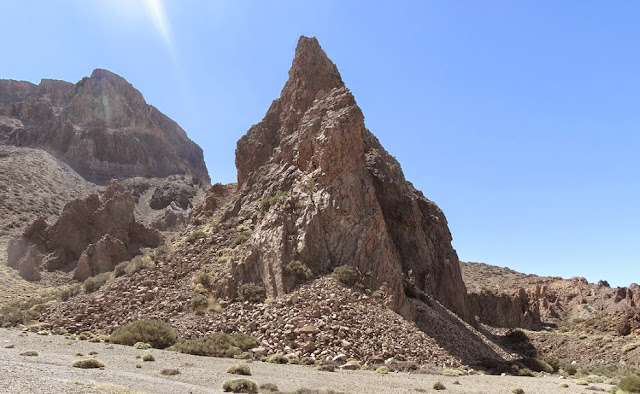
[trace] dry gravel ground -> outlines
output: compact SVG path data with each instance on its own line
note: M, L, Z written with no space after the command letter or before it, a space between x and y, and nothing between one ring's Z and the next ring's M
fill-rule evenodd
M0 329L0 393L133 393L137 392L154 393L220 393L223 381L237 377L226 373L228 367L239 363L239 360L203 357L158 350L140 350L125 346L66 339L62 336L44 335L23 332L15 329ZM489 376L479 375L448 377L435 375L394 373L379 375L372 371L356 371L318 372L314 368L294 365L276 365L253 361L250 365L252 374L251 378L259 384L270 382L276 384L280 390L294 390L301 387L323 390L332 390L355 393L402 393L435 392L432 385L439 380L447 387L445 393L511 393L514 388L519 387L526 393L594 393L583 386L577 386L573 380L562 380L555 376L535 377ZM70 366L76 360L90 358L89 352L97 352L96 358L107 366L103 369L78 369ZM177 368L181 373L174 376L164 376L159 373L163 368ZM152 353L157 361L145 362L135 356ZM28 350L38 351L38 356L32 357L19 355ZM594 386L608 391L610 386L598 384ZM559 388L559 383L568 382L569 388ZM85 356L74 356L81 352Z

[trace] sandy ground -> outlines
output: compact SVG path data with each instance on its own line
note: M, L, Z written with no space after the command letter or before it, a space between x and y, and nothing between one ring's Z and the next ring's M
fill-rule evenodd
M138 350L131 347L66 339L62 336L44 336L13 329L0 329L0 393L131 393L135 392L158 393L220 393L223 382L238 376L225 373L228 367L239 363L238 360L194 356L159 350ZM556 376L534 377L490 376L476 375L453 378L435 375L396 373L381 375L371 371L352 371L320 372L311 367L292 365L276 365L253 361L250 365L253 380L260 384L269 382L277 385L280 390L294 390L301 387L323 390L333 390L354 393L402 393L437 392L432 388L434 383L440 381L446 386L446 393L511 393L514 388L520 387L527 393L594 393L583 386L577 386L573 380L562 380ZM86 370L70 367L74 360L95 357L107 366L103 369L90 369ZM159 373L163 368L176 368L181 373L174 376L164 376ZM145 362L135 356L152 353L157 361ZM20 356L20 352L37 351L38 357ZM597 384L595 386L608 391L612 386ZM559 383L567 383L570 388L559 388ZM98 352L90 357L89 352ZM75 356L81 352L85 356Z

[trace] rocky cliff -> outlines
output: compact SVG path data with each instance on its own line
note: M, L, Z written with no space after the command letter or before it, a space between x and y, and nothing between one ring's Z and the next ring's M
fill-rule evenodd
M263 120L252 127L238 142L236 153L238 180L234 205L223 215L223 221L232 218L245 218L248 239L231 259L228 281L219 287L233 292L237 283L256 283L265 286L268 296L281 296L293 289L285 268L292 262L300 262L318 276L330 273L338 266L347 265L357 269L362 284L369 289L380 289L389 295L387 305L407 318L415 313L405 294L405 285L416 286L468 321L465 299L466 292L445 216L440 209L406 181L398 162L384 150L373 134L366 129L363 115L350 91L346 88L336 67L328 58L315 38L302 37L299 41L288 79L279 98L272 103Z
M76 84L53 80L44 80L38 85L20 81L0 80L0 144L41 148L67 163L87 180L104 183L113 178L120 179L138 176L149 177L164 177L176 174L185 174L198 178L201 182L210 183L201 148L194 144L178 125L144 100L143 95L121 77L106 70L95 69L89 78L84 78Z
M126 260L140 253L140 247L157 247L163 240L157 231L149 229L137 222L134 217L135 202L130 193L115 181L101 194L92 194L85 199L74 200L65 206L59 219L53 225L48 225L44 219L39 219L30 224L19 238L12 239L9 243L7 251L9 266L17 269L21 276L29 280L40 280L44 273L58 271L68 273L75 279L81 281L103 272L112 271L117 263Z

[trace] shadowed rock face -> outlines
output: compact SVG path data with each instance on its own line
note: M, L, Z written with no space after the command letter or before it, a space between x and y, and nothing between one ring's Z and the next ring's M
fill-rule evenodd
M56 271L73 272L73 278L80 281L100 273L113 270L117 263L129 259L140 252L140 247L156 247L163 241L157 230L151 230L136 222L134 216L135 203L130 193L116 182L112 182L102 195L93 194L85 199L74 200L66 205L59 219L51 227L42 219L37 219L24 232L21 237L10 241L7 252L9 265L19 271L20 275L29 280L39 280L43 271Z
M44 80L38 85L20 81L0 80L0 143L18 146L42 148L64 161L86 179L99 182L136 176L155 177L164 177L175 174L188 174L208 183L209 179L201 148L194 144L176 123L145 102L141 93L119 76L106 70L96 69L89 78L84 78L75 85L64 81Z
M441 210L407 182L397 161L389 155L364 125L364 117L350 91L346 88L336 67L327 57L315 38L300 37L289 76L279 98L272 103L264 119L253 127L239 141L235 152L238 172L237 201L224 218L250 217L254 232L231 266L232 281L262 283L271 297L291 291L283 267L291 261L300 260L317 275L327 274L340 265L354 266L360 271L364 285L374 290L380 288L388 294L389 306L407 318L415 312L405 295L404 282L409 282L436 299L465 319L469 318L465 302L466 290L460 273L457 254L451 245L451 237L445 217Z

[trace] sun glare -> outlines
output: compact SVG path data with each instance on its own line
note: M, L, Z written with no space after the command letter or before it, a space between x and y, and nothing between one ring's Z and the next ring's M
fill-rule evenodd
M164 6L161 0L142 0L150 18L158 31L167 45L172 46L172 42L170 28L167 16L165 10Z

